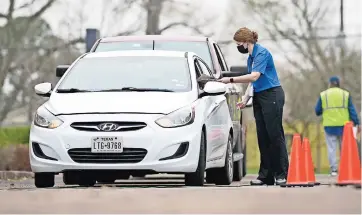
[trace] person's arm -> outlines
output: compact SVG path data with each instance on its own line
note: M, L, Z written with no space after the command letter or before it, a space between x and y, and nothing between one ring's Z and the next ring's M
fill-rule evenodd
M315 112L317 116L318 116L322 115L323 110L322 107L321 97L319 97L316 104L315 108Z
M247 83L254 82L260 77L261 73L260 72L256 72L254 71L252 72L250 73L252 74L248 74L246 75L240 76L233 78L235 84L236 83Z
M355 126L357 125L361 125L360 124L357 113L354 106L352 102L352 100L351 96L349 96L348 101L348 108L350 120L352 120Z
M268 54L263 52L256 55L253 62L252 70L251 74L240 76L233 78L235 84L236 83L244 83L255 82L261 75L265 73L266 68L268 59L267 55Z

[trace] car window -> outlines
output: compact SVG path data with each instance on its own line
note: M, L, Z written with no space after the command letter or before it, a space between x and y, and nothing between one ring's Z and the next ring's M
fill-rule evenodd
M132 50L152 50L153 48L153 41L128 41L124 42L104 42L99 43L94 52L100 52L113 51Z
M214 44L218 51L220 55L221 59L223 62L225 70L223 71L228 71L228 66L225 58L218 44L214 43L216 44Z
M221 69L222 71L226 71L225 65L223 61L219 51L215 44L215 42L213 45L218 59L219 65L220 63Z
M124 87L147 88L155 88L171 90L177 92L191 91L191 78L189 69L186 58L180 57L141 56L123 56L121 57L106 57L84 58L78 61L61 83L58 89L66 89L75 88L83 90L95 90L120 89Z
M197 61L202 71L202 73L211 77L213 77L213 74L212 73L206 64L202 61L198 59L197 60Z
M156 40L154 49L157 50L165 50L176 51L193 52L199 56L207 63L210 68L214 68L212 66L212 62L209 49L208 44L205 40L205 42L184 41L157 41Z
M202 72L202 71L199 65L198 64L196 59L194 59L194 65L196 74L196 78L199 78L201 76Z
M120 42L113 42L99 43L95 50L95 52L115 51L120 50L118 51L125 50L151 50L153 49L158 50L175 51L194 52L204 60L211 69L213 69L213 67L208 44L206 41L199 42L189 41L156 41L153 48L153 41L122 41Z

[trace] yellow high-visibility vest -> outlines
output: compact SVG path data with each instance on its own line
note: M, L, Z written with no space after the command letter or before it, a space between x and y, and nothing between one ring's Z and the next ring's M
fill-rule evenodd
M323 111L322 116L323 122L323 126L344 126L346 122L350 121L349 117L348 104L349 96L349 92L337 87L333 87L326 90L320 93L322 103L322 107Z

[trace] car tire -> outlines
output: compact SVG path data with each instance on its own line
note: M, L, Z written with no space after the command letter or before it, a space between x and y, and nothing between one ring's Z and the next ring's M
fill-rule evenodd
M85 174L81 174L79 178L78 185L84 187L91 187L95 185L96 184L96 180L92 177L89 175Z
M241 181L244 176L244 156L243 159L241 159L237 161L234 162L233 171L233 181ZM234 152L237 153L243 153L242 150L242 140L243 139L239 138L236 144ZM240 135L242 135L241 131L240 130Z
M215 183L215 176L214 169L210 169L206 170L206 183L210 183L211 184Z
M133 172L132 177L143 178L147 175L143 173L134 173Z
M246 144L243 151L243 156L244 154L242 161L243 159L242 165L243 163L243 169L242 167L243 172L243 176L244 178L247 174L247 160L246 153L247 155L246 146L247 148Z
M73 174L69 172L64 172L63 175L63 183L66 185L74 185L78 184L77 175L75 174Z
M54 179L55 177L53 173L35 173L34 177L35 185L38 188L44 188L53 187L55 184Z
M107 184L111 184L115 183L115 181L117 180L113 179L109 178L111 179L100 179L96 181L99 183Z
M228 140L226 154L225 159L225 163L224 167L218 168L213 169L214 179L214 183L217 185L229 185L232 183L233 179L233 175L234 171L233 168L234 168L232 144L233 139L231 135L229 135Z
M203 133L202 131L200 143L200 148L198 164L196 171L192 173L186 173L185 176L185 185L188 186L203 186L204 184L205 175L206 161L206 139L204 131Z

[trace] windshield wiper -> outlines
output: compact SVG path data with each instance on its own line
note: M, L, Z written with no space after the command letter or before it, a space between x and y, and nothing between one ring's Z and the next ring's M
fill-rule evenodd
M68 89L57 89L57 93L71 93L86 92L93 92L89 90L83 90L75 88L70 88Z
M145 92L153 92L151 91L158 92L174 92L173 90L158 88L143 88L127 87L122 87L124 88L116 89L110 89L100 90L96 92L121 92L128 91Z

